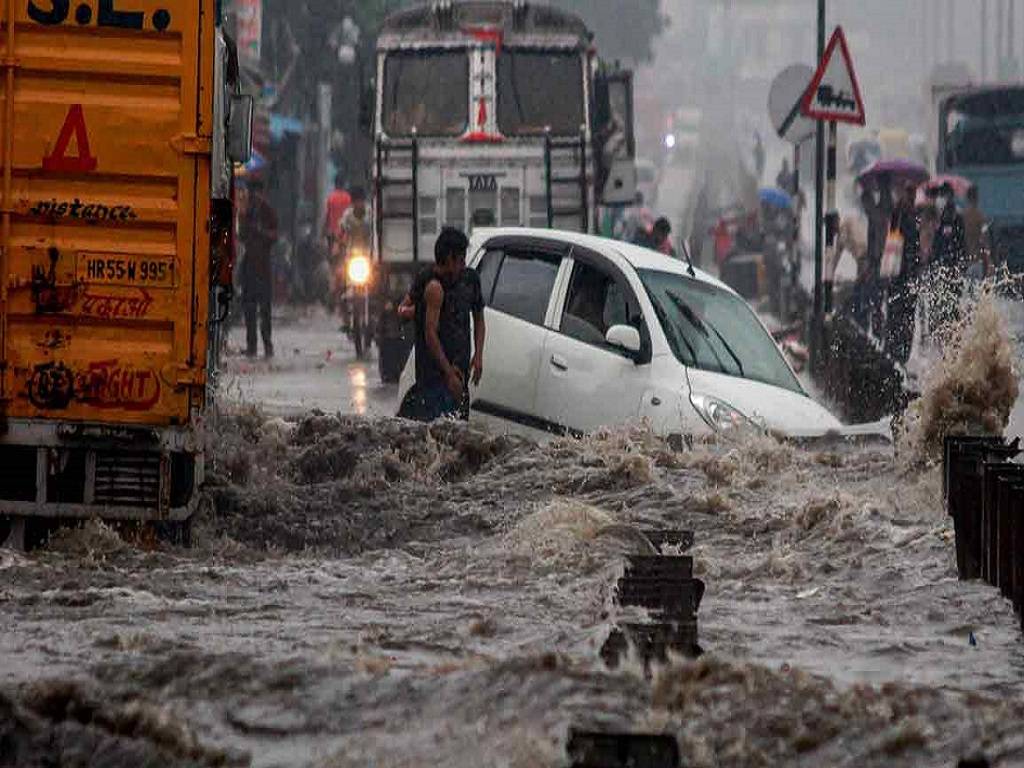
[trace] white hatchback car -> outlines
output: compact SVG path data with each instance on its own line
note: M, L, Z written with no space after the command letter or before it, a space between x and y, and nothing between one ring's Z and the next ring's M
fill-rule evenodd
M603 427L644 420L660 435L694 435L756 427L796 436L819 435L842 429L839 420L807 395L767 330L747 304L730 287L676 259L626 243L576 233L518 228L478 230L471 240L469 265L479 272L486 306L487 337L482 384L473 391L472 418L548 433L581 434ZM410 357L399 388L403 396L413 382L414 362Z

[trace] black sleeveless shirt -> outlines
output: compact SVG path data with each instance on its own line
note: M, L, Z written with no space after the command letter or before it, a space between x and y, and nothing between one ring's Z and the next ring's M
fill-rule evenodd
M444 297L439 319L438 334L441 345L450 363L462 372L467 379L473 350L472 346L471 321L474 314L483 310L484 304L479 276L475 270L466 268L458 280L453 283L441 281ZM415 340L417 385L428 388L445 384L443 373L426 343L425 327L426 323L425 291L431 281L437 278L432 266L418 274L410 293L416 308L416 333Z

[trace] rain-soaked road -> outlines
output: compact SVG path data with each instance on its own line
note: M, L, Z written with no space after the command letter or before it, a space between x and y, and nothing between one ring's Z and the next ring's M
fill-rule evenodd
M275 357L270 360L259 358L248 360L237 353L244 347L244 328L233 328L228 338L229 355L225 358L222 385L227 397L235 402L259 403L269 414L295 416L316 408L328 413L339 412L370 416L394 415L397 410L397 387L381 384L374 349L365 360L357 359L353 345L340 330L338 319L319 309L305 311L295 311L277 319L274 330Z
M59 536L42 553L0 555L0 606L6 621L0 642L0 765L509 766L562 766L566 732L573 726L666 732L678 737L687 766L952 766L962 756L983 751L999 766L1024 765L1024 649L1012 610L989 588L956 581L950 525L942 509L938 472L895 461L891 449L833 446L803 451L762 437L677 452L641 429L623 429L581 440L537 444L449 423L427 427L334 412L390 413L395 393L376 384L375 366L354 362L328 318L279 325L274 363L231 361L227 380L235 406L209 423L211 506L197 523L196 548L148 550L125 543L101 525ZM610 595L626 553L645 551L644 528L690 528L696 532L695 565L709 586L700 614L701 662L674 662L647 682L636 668L609 673L597 652L620 613Z

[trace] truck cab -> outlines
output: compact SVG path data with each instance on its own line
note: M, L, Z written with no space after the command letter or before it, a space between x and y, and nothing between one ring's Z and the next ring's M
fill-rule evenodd
M379 314L377 336L383 380L396 382L410 347L392 309L411 284L417 270L433 261L433 242L443 226L452 226L468 232L479 226L547 227L582 232L594 231L600 205L631 204L637 195L630 72L604 70L597 59L590 32L577 15L525 2L486 2L437 3L396 13L386 21L378 41L373 131L375 148L373 172Z
M938 135L937 170L941 173L960 175L978 187L980 206L990 220L990 236L997 260L1016 273L1024 271L1024 85L1007 85L965 88L944 96L938 107Z

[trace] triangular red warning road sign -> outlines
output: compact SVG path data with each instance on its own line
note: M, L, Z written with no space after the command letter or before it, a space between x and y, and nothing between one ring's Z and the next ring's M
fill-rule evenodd
M865 109L846 39L841 27L837 27L826 50L818 69L805 94L800 110L804 116L819 120L851 123L864 126L866 119ZM841 56L834 56L838 47Z
M51 154L43 158L42 164L45 171L57 172L78 173L90 172L96 169L98 161L90 152L89 142L82 105L76 104L71 106L59 135L55 146ZM78 156L74 157L67 154L73 136L76 140Z

